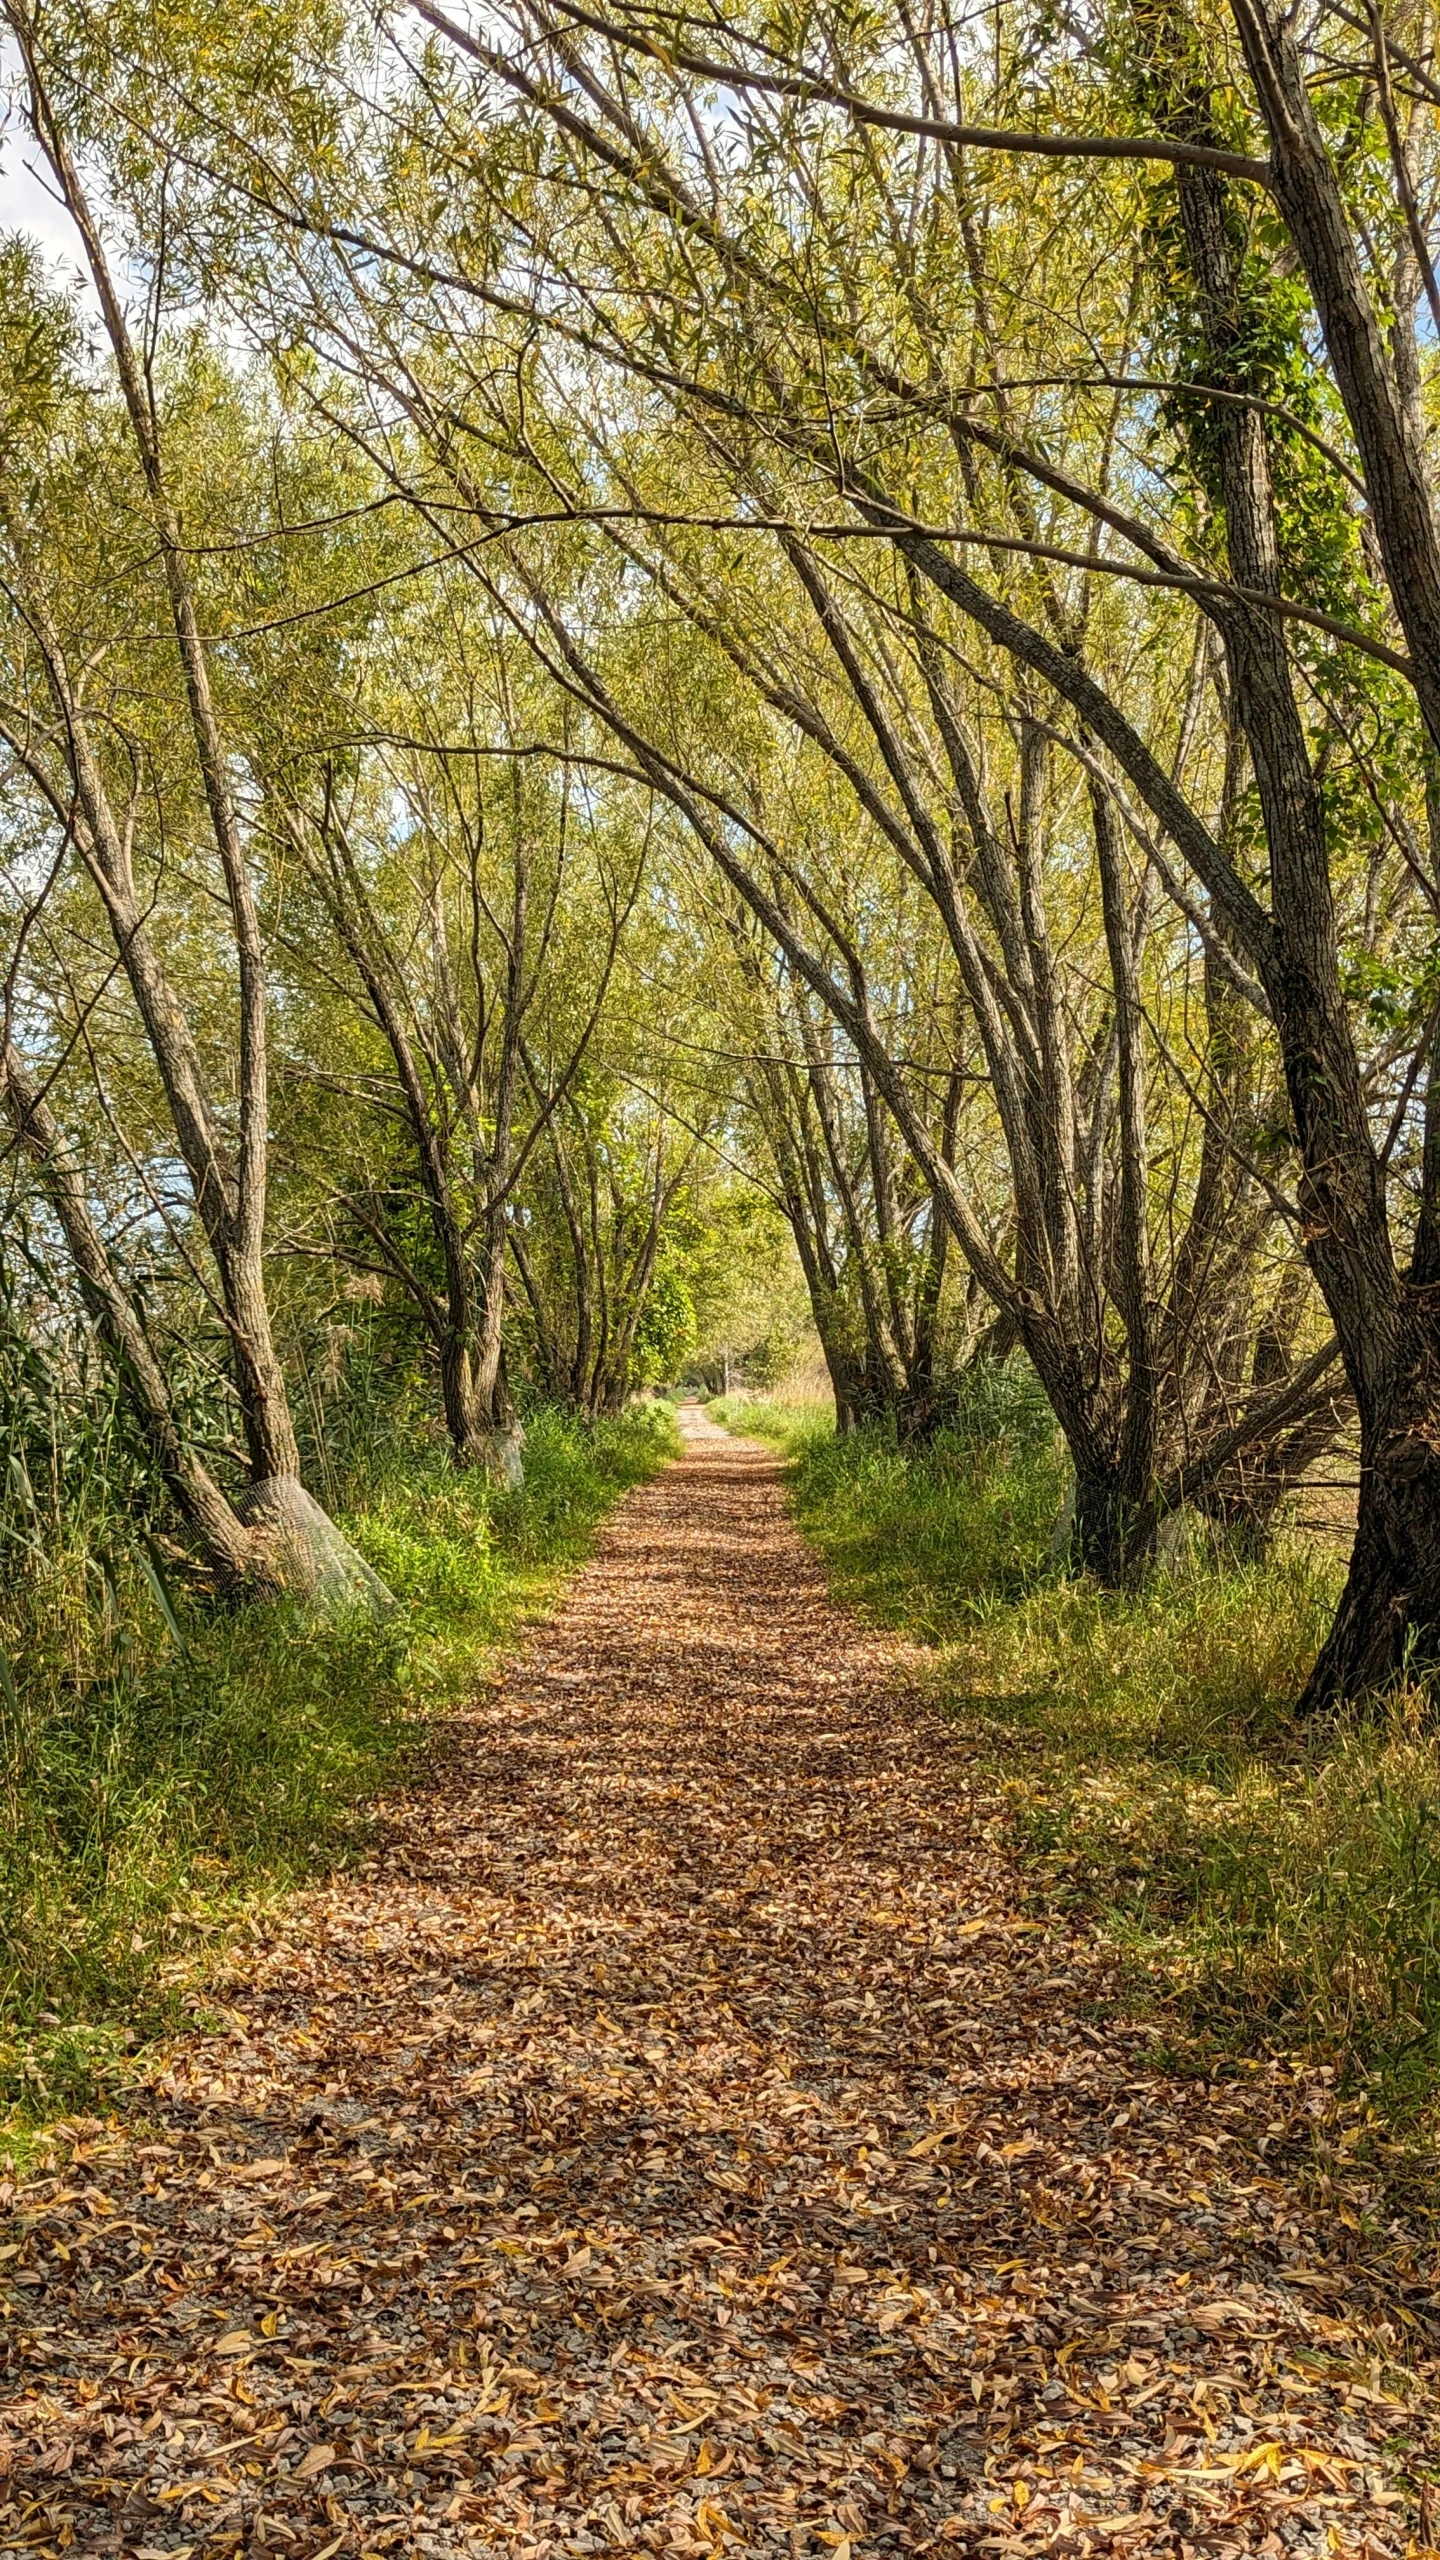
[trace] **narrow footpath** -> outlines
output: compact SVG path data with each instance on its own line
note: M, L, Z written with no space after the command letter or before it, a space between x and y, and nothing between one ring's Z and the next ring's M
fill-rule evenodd
M1104 1966L1084 1933L1031 1919L957 1732L914 1698L914 1658L829 1604L817 1564L788 1523L776 1460L693 1419L686 1456L628 1499L558 1612L460 1726L432 1784L390 1807L371 1865L291 1904L215 1995L224 2026L186 2038L120 2131L95 2129L67 2173L9 2199L1 2552L486 2558L570 2553L781 2554L841 2560L873 2553L1415 2554L1434 2528L1393 2485L1425 2342L1425 2299L1388 2303L1370 2240L1303 2192L1271 2092L1170 2082L1146 2065L1147 2032L1107 2018Z

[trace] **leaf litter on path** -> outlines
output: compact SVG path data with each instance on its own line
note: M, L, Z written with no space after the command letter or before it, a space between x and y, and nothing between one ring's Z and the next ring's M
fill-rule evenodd
M709 1432L625 1505L553 1620L457 1725L430 1785L385 1809L384 1847L364 1870L292 1902L222 1984L223 2026L177 2045L122 2125L75 2127L63 2174L9 2187L0 2550L203 2560L652 2552L858 2560L861 2554L1416 2554L1430 2543L1402 2481L1433 2449L1433 2279L1337 2191L1319 2201L1286 2164L1304 2082L1183 2083L1148 2066L1145 2030L1108 2021L1105 1958L1072 1920L1028 1917L999 1818L953 1730L916 1697L916 1657L837 1610L787 1517L774 1458Z

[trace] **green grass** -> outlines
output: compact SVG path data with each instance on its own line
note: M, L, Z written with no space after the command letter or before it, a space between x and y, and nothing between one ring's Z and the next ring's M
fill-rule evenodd
M110 1520L102 1560L95 1500L56 1519L0 1602L0 2099L30 2119L93 2101L130 2050L174 2022L203 1948L257 1901L347 1858L365 1837L366 1800L423 1754L425 1721L471 1691L499 1644L552 1600L560 1573L585 1553L599 1521L626 1487L652 1474L676 1446L673 1419L651 1407L593 1426L545 1413L530 1422L524 1491L499 1493L478 1476L459 1476L438 1447L376 1460L342 1523L401 1603L392 1620L313 1627L283 1608L216 1614L178 1601L178 1640L145 1554Z
M863 1430L837 1439L827 1409L729 1398L707 1408L726 1427L768 1439L792 1458L796 1510L850 1601L873 1615L933 1642L950 1635L975 1606L1023 1589L1044 1557L1064 1486L1048 1409L1026 1379L1006 1374L998 1389L989 1379L975 1392L963 1421L935 1438L919 1461L877 1430Z
M1292 1710L1339 1589L1338 1560L1283 1536L1264 1560L1241 1561L1202 1538L1138 1589L1117 1595L1059 1573L1048 1552L1063 1480L1059 1457L1032 1383L1015 1370L987 1379L963 1426L913 1454L868 1431L839 1441L812 1411L733 1399L709 1409L730 1427L764 1436L788 1455L796 1516L825 1559L838 1592L864 1613L935 1645L935 1694L981 1745L1039 1898L1087 1913L1128 1961L1132 1994L1151 1999L1161 2039L1199 2064L1269 2050L1324 2068L1393 2126L1413 2128L1432 2116L1440 2086L1440 1752L1430 1704L1412 1692L1391 1698L1374 1715L1302 1726Z

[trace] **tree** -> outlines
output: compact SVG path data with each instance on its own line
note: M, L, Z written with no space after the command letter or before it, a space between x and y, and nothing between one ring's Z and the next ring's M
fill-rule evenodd
M1220 1495L1249 1449L1304 1446L1325 1425L1338 1356L1360 1413L1366 1487L1350 1590L1310 1699L1361 1691L1439 1630L1427 1259L1434 1146L1421 1125L1435 1010L1418 947L1440 895L1427 842L1435 566L1412 306L1426 293L1424 67L1371 25L1340 83L1352 156L1340 162L1305 92L1305 32L1236 0L1235 28L1158 9L1095 24L1088 44L999 5L972 39L929 17L809 13L785 41L744 13L700 36L631 1L580 14L557 0L473 25L424 0L424 57L326 21L338 71L327 85L282 9L259 84L248 45L204 52L184 10L149 13L149 89L127 27L87 57L87 94L123 100L127 146L110 160L120 197L153 208L183 167L182 255L411 528L402 576L468 578L542 671L530 746L663 798L749 915L858 1088L876 1233L897 1164L1043 1378L1076 1461L1078 1555L1107 1576L1142 1562L1167 1504ZM1402 647L1366 588L1367 544L1385 569ZM1334 1331L1333 1348L1293 1262L1297 1235ZM1314 361L1296 255L1332 356ZM857 1197L853 1154L826 1146L831 1179ZM1386 222L1349 210L1346 187L1377 189ZM907 1366L893 1302L874 1341ZM974 1074L946 1116L943 1079Z
M492 220L508 217L546 285L543 322L729 440L746 430L787 465L784 518L800 526L826 487L854 535L888 541L914 577L1064 709L1067 751L1093 756L1105 795L1125 785L1203 894L1209 929L1261 989L1278 1038L1300 1157L1304 1237L1360 1411L1367 1483L1350 1589L1309 1694L1313 1704L1366 1687L1440 1630L1430 1463L1433 1359L1423 1298L1428 1211L1418 1216L1419 1272L1401 1280L1389 1227L1387 1142L1375 1134L1335 925L1335 850L1315 824L1317 739L1285 718L1285 632L1326 634L1332 698L1356 650L1427 688L1434 548L1416 434L1364 287L1356 234L1278 22L1248 12L1241 21L1252 77L1275 144L1273 194L1312 280L1411 659L1327 602L1281 591L1251 488L1251 547L1231 493L1229 567L1218 576L1139 510L1108 489L1077 401L1079 471L1025 428L990 345L963 331L971 379L957 382L939 258L924 254L941 229L980 306L994 276L965 153L1053 147L939 111L946 90L972 94L987 75L981 58L949 58L941 32L882 26L861 44L828 25L826 65L776 63L740 21L696 58L634 8L579 23L556 10L513 52L429 7L422 14L486 85L516 100L516 132L550 136L557 192L578 174L607 204L605 255L579 272L553 202L510 194L504 144L486 166ZM1132 689L1038 619L961 565L967 543L999 560L1053 554L1195 598L1236 668L1274 663L1262 697L1230 687L1260 795L1270 878L1268 903L1151 743ZM1219 138L1162 132L1109 139L1073 126L1103 82L1106 61L1060 45L1034 59L1054 103L1057 154L1163 164L1225 182L1272 183L1268 165ZM1131 377L1133 336L1087 309L1081 330L1061 305L1071 339L1109 339L1115 355L1086 361L1079 388ZM956 457L970 521L958 550L943 508L913 504L943 445ZM448 276L493 309L517 299L495 267L478 274L456 260ZM1270 439L1269 403L1224 383L1206 387L1217 409L1236 405ZM684 120L698 85L727 128L724 154ZM1089 172L1087 248L1124 213ZM987 162L987 214L1013 208L1015 163ZM1072 509L1090 530L1067 544L1063 516ZM781 199L811 216L786 228ZM1101 530L1124 547L1101 564Z
M601 1014L626 918L639 887L644 856L617 842L618 872L602 852L583 884L575 844L587 831L566 784L552 800L537 772L516 758L488 765L489 745L452 739L382 765L368 830L354 789L341 796L332 771L315 778L315 797L286 805L282 821L384 1043L423 1201L424 1251L406 1214L408 1185L391 1195L371 1164L352 1167L337 1204L354 1237L350 1257L399 1281L435 1345L447 1430L457 1457L518 1481L521 1439L503 1358L508 1263L517 1246L515 1204L539 1149L556 1155L557 1126ZM582 914L593 928L583 963L577 949ZM557 939L568 967L557 971Z
M157 536L163 564L178 541L151 386L143 386L97 243L94 269L106 283L108 323L131 394L120 413L134 440L143 405L142 487L128 475L120 421L89 394L76 374L69 335L22 264L12 267L11 402L23 387L38 346L49 341L49 372L30 402L30 422L44 433L23 449L12 436L0 467L10 649L0 732L30 816L17 844L23 868L42 865L38 889L16 881L16 940L8 967L3 1102L17 1136L32 1158L125 1391L191 1532L221 1588L291 1588L328 1605L383 1600L379 1585L303 1487L289 1399L271 1325L263 1264L269 1104L264 965L255 903L187 570L173 561L166 582L196 766L176 764L166 732L179 706L135 666L134 596L154 602L154 584L134 560L134 527L143 513L152 561ZM67 1052L90 1046L91 1018L119 969L127 983L165 1117L168 1154L184 1166L196 1242L208 1257L215 1310L223 1324L245 1439L245 1487L232 1501L188 1444L132 1288L93 1211L84 1167L50 1097L55 1072L26 1057L21 1024L35 1009L27 972L40 921L54 914L71 858L76 857L116 954L91 998L41 999ZM207 831L228 924L238 1018L238 1070L234 1120L217 1100L190 1010L163 955L155 911L173 845L196 846L196 823ZM100 525L107 498L118 499L137 588L112 603ZM136 1164L150 1215L170 1219L155 1177ZM62 145L52 132L57 165L89 220ZM155 873L146 884L136 860L148 836ZM130 687L118 671L128 645ZM72 895L71 922L87 929Z
M533 1372L546 1397L594 1417L622 1409L633 1386L670 1379L690 1346L694 1309L675 1261L662 1258L675 1208L695 1164L696 1140L663 1109L593 1073L581 1079L546 1121L544 1146L510 1245L523 1290L528 1348Z

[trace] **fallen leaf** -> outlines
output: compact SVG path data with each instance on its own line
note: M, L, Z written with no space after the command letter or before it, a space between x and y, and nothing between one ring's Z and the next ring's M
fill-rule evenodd
M1273 2139L1308 2103L1289 2069L1169 2078L1151 2058L1153 2024L1128 2018L1112 1951L1065 1915L1017 1922L1033 1886L953 1724L924 1703L935 1659L837 1609L787 1518L775 1460L722 1439L631 1496L550 1624L533 1627L507 1673L459 1710L425 1778L381 1807L365 1862L258 1917L215 1988L249 2040L198 2025L155 2059L130 2136L78 2131L55 2176L37 2169L7 2197L5 2488L15 2549L127 2549L143 2515L222 2558L262 2515L265 2560L566 2553L586 2534L616 2555L819 2549L825 2560L960 2549L1007 2560L1082 2549L1176 2560L1160 2514L1190 2513L1193 2548L1289 2549L1297 2518L1315 2549L1392 2560L1435 2543L1406 2502L1440 2450L1430 2255L1401 2218L1385 2224L1348 2153L1311 2184ZM220 2159L267 2129L277 2152L250 2164Z

